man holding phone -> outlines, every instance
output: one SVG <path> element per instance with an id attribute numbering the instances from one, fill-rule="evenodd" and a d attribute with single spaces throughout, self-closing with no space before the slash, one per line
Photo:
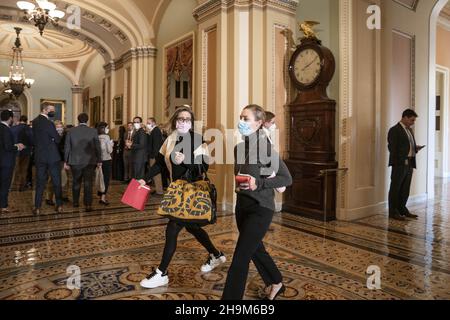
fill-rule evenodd
<path id="1" fill-rule="evenodd" d="M 408 109 L 403 112 L 401 121 L 395 126 L 390 129 L 388 136 L 388 148 L 390 153 L 389 160 L 389 164 L 392 168 L 391 181 L 389 193 L 389 217 L 398 220 L 405 220 L 405 218 L 417 218 L 417 215 L 410 213 L 406 206 L 409 197 L 412 178 L 414 169 L 416 169 L 416 154 L 426 146 L 417 146 L 414 134 L 411 128 L 415 123 L 418 116 L 414 110 Z"/>

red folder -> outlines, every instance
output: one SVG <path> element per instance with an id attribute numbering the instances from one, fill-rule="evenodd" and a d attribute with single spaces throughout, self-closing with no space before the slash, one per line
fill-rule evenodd
<path id="1" fill-rule="evenodd" d="M 140 183 L 136 179 L 132 179 L 125 192 L 121 200 L 122 203 L 130 206 L 140 211 L 145 211 L 145 206 L 148 200 L 151 190 L 149 186 L 143 186 L 141 187 Z"/>

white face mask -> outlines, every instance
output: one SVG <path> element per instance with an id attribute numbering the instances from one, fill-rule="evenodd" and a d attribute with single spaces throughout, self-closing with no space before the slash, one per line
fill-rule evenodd
<path id="1" fill-rule="evenodd" d="M 134 123 L 134 127 L 137 131 L 138 130 L 141 128 L 141 124 L 139 123 Z"/>
<path id="2" fill-rule="evenodd" d="M 155 126 L 151 124 L 147 124 L 148 131 L 149 130 L 153 130 Z"/>
<path id="3" fill-rule="evenodd" d="M 105 134 L 109 134 L 110 131 L 107 127 L 105 130 Z"/>
<path id="4" fill-rule="evenodd" d="M 269 131 L 273 132 L 277 129 L 277 125 L 275 124 L 271 125 L 268 129 Z"/>
<path id="5" fill-rule="evenodd" d="M 187 134 L 192 127 L 192 123 L 190 122 L 186 122 L 188 123 L 177 123 L 177 130 L 179 134 Z"/>

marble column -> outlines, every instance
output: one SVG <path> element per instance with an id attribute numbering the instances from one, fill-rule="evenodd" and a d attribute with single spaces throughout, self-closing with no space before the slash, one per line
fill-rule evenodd
<path id="1" fill-rule="evenodd" d="M 82 111 L 83 87 L 78 85 L 76 85 L 71 88 L 72 90 L 72 125 L 76 125 L 77 118 L 80 112 L 81 113 Z"/>

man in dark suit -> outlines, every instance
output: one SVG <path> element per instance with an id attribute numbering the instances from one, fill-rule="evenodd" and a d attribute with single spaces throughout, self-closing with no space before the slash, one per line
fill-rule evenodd
<path id="1" fill-rule="evenodd" d="M 124 173 L 124 179 L 125 183 L 129 183 L 129 182 L 134 175 L 133 172 L 133 167 L 131 150 L 130 148 L 132 144 L 132 140 L 135 132 L 134 128 L 134 124 L 132 122 L 128 122 L 130 123 L 127 123 L 126 131 L 123 137 L 123 151 Z"/>
<path id="2" fill-rule="evenodd" d="M 155 118 L 149 118 L 147 121 L 148 136 L 147 139 L 147 148 L 149 165 L 150 169 L 156 162 L 156 158 L 164 142 L 162 131 L 157 126 Z M 161 174 L 159 174 L 152 179 L 155 185 L 155 192 L 159 195 L 163 195 L 163 190 L 162 179 Z"/>
<path id="3" fill-rule="evenodd" d="M 32 212 L 36 215 L 40 214 L 40 209 L 42 204 L 43 194 L 46 188 L 49 174 L 50 175 L 56 200 L 56 213 L 63 213 L 62 207 L 63 203 L 62 198 L 61 173 L 61 156 L 59 150 L 59 145 L 61 138 L 56 129 L 55 124 L 49 119 L 55 117 L 55 107 L 49 103 L 43 103 L 41 106 L 41 114 L 33 120 L 32 126 L 34 142 L 34 159 L 36 170 L 36 184 L 35 207 Z"/>
<path id="4" fill-rule="evenodd" d="M 425 146 L 417 146 L 413 132 L 411 129 L 418 117 L 414 110 L 408 109 L 403 112 L 402 119 L 397 125 L 391 128 L 388 134 L 389 164 L 392 168 L 390 189 L 389 192 L 389 216 L 394 219 L 399 220 L 405 220 L 405 217 L 410 218 L 417 218 L 417 215 L 411 214 L 406 207 L 410 192 L 410 187 L 414 169 L 416 169 L 416 154 Z"/>
<path id="5" fill-rule="evenodd" d="M 87 124 L 89 119 L 87 114 L 83 113 L 78 116 L 79 126 L 72 129 L 66 134 L 65 149 L 65 166 L 66 170 L 71 168 L 73 180 L 73 205 L 75 208 L 79 207 L 80 190 L 82 181 L 84 180 L 84 204 L 86 208 L 86 212 L 92 212 L 92 190 L 95 171 L 96 166 L 101 167 L 102 163 L 101 156 L 101 149 L 97 129 L 89 128 Z"/>
<path id="6" fill-rule="evenodd" d="M 20 143 L 14 144 L 14 140 L 12 132 L 10 128 L 13 122 L 13 112 L 9 110 L 5 110 L 0 113 L 1 124 L 0 122 L 0 213 L 3 214 L 14 212 L 14 210 L 8 209 L 8 197 L 13 175 L 16 159 L 16 155 L 18 151 L 21 151 L 26 147 Z"/>
<path id="7" fill-rule="evenodd" d="M 17 158 L 17 162 L 15 172 L 15 180 L 19 187 L 20 193 L 26 189 L 27 181 L 27 172 L 31 156 L 32 149 L 33 145 L 33 136 L 32 129 L 28 125 L 28 120 L 27 116 L 23 115 L 19 119 L 19 124 L 11 128 L 14 137 L 15 143 L 22 143 L 26 148 L 18 153 Z"/>
<path id="8" fill-rule="evenodd" d="M 147 161 L 147 135 L 142 125 L 142 117 L 135 117 L 133 120 L 134 129 L 134 133 L 132 139 L 132 143 L 128 142 L 128 146 L 131 151 L 131 157 L 133 165 L 133 178 L 139 180 L 145 178 L 145 168 Z"/>

